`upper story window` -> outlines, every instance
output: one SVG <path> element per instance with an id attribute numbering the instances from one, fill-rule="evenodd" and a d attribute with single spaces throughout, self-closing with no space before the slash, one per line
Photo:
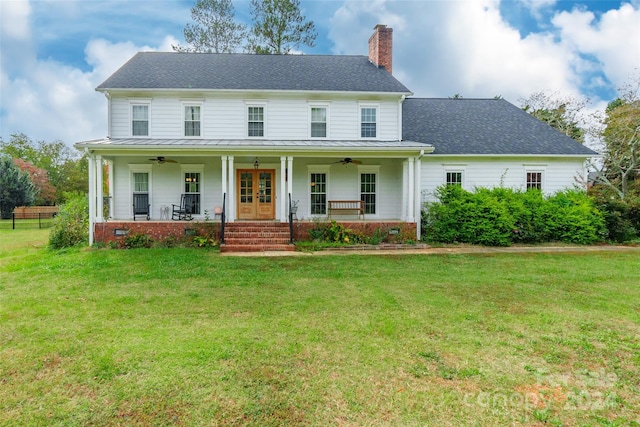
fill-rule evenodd
<path id="1" fill-rule="evenodd" d="M 149 105 L 135 105 L 135 104 L 131 106 L 131 116 L 132 120 L 131 125 L 131 132 L 132 136 L 149 136 Z"/>
<path id="2" fill-rule="evenodd" d="M 377 138 L 377 107 L 360 107 L 360 134 L 361 138 Z"/>
<path id="3" fill-rule="evenodd" d="M 327 138 L 327 107 L 311 107 L 311 138 Z"/>
<path id="4" fill-rule="evenodd" d="M 201 136 L 201 107 L 198 105 L 184 105 L 184 136 L 188 137 Z"/>
<path id="5" fill-rule="evenodd" d="M 260 106 L 249 106 L 247 111 L 248 113 L 248 133 L 247 133 L 249 137 L 264 137 L 264 107 Z"/>

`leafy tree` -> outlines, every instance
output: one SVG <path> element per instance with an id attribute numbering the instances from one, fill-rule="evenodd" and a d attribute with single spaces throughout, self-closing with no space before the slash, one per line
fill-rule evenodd
<path id="1" fill-rule="evenodd" d="M 75 190 L 76 183 L 75 178 L 72 182 L 70 175 L 79 167 L 80 157 L 80 153 L 59 140 L 51 142 L 39 141 L 34 141 L 23 133 L 11 135 L 10 141 L 5 141 L 0 137 L 0 153 L 4 153 L 9 155 L 14 158 L 18 158 L 30 163 L 39 168 L 46 170 L 50 183 L 56 190 L 56 201 L 60 201 L 63 197 L 64 192 Z M 84 184 L 86 189 L 87 176 L 85 175 L 81 180 Z"/>
<path id="2" fill-rule="evenodd" d="M 13 159 L 14 163 L 24 172 L 28 173 L 31 181 L 34 185 L 36 193 L 34 204 L 39 205 L 52 205 L 56 199 L 55 188 L 50 184 L 46 170 L 37 167 L 32 164 L 21 159 Z"/>
<path id="3" fill-rule="evenodd" d="M 600 133 L 605 148 L 604 167 L 598 174 L 599 182 L 607 186 L 615 192 L 623 200 L 632 192 L 636 193 L 640 192 L 640 186 L 636 185 L 640 174 L 640 73 L 635 81 L 628 84 L 622 88 L 620 97 L 610 103 L 607 108 Z"/>
<path id="4" fill-rule="evenodd" d="M 29 177 L 29 173 L 21 171 L 19 167 L 15 164 L 10 156 L 6 155 L 0 155 L 0 214 L 3 219 L 11 218 L 12 212 L 16 206 L 22 206 L 31 205 L 35 198 L 35 188 Z"/>
<path id="5" fill-rule="evenodd" d="M 307 21 L 301 13 L 299 0 L 251 0 L 251 11 L 253 22 L 247 50 L 254 53 L 263 54 L 287 54 L 302 44 L 313 48 L 317 34 L 313 21 Z"/>
<path id="6" fill-rule="evenodd" d="M 542 121 L 548 124 L 557 130 L 577 141 L 583 144 L 585 135 L 585 131 L 580 125 L 580 116 L 582 111 L 586 105 L 588 101 L 582 101 L 575 98 L 567 97 L 563 97 L 558 94 L 553 94 L 542 92 L 536 92 L 526 99 L 519 99 L 523 110 Z"/>
<path id="7" fill-rule="evenodd" d="M 191 8 L 191 14 L 194 24 L 186 24 L 183 31 L 185 40 L 191 46 L 172 46 L 175 51 L 184 52 L 229 53 L 237 51 L 241 45 L 246 35 L 246 26 L 234 21 L 235 10 L 231 0 L 197 0 L 196 5 Z"/>

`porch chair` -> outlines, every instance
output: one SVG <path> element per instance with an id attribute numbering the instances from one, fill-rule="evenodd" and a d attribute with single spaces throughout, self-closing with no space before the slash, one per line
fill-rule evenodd
<path id="1" fill-rule="evenodd" d="M 190 194 L 181 194 L 181 201 L 179 205 L 172 204 L 172 220 L 185 220 L 189 221 L 193 219 L 192 215 L 195 202 L 194 196 Z"/>
<path id="2" fill-rule="evenodd" d="M 150 212 L 149 193 L 133 193 L 133 220 L 135 221 L 137 216 L 142 215 L 146 216 L 146 220 L 150 220 Z"/>

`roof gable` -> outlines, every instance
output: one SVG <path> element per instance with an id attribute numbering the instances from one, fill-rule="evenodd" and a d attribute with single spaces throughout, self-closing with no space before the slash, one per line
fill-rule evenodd
<path id="1" fill-rule="evenodd" d="M 433 154 L 470 155 L 562 155 L 593 156 L 597 153 L 558 131 L 512 104 L 502 99 L 453 99 L 407 98 L 403 104 L 403 139 L 432 144 L 435 148 Z"/>
<path id="2" fill-rule="evenodd" d="M 308 91 L 383 92 L 409 94 L 409 90 L 389 73 L 371 63 L 366 56 L 291 55 L 222 54 L 206 53 L 139 52 L 105 81 L 96 90 L 125 89 L 172 89 Z"/>

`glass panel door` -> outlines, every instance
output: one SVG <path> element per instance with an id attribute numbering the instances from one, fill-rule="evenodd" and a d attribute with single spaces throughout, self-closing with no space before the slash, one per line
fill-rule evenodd
<path id="1" fill-rule="evenodd" d="M 238 219 L 244 219 L 248 220 L 255 219 L 275 219 L 275 189 L 274 184 L 275 170 L 237 170 L 237 205 Z"/>

